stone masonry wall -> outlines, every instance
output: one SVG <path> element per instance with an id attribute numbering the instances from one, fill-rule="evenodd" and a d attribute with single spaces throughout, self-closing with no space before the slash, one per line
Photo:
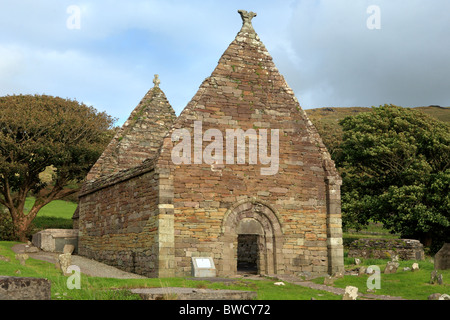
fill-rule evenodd
<path id="1" fill-rule="evenodd" d="M 125 271 L 132 272 L 155 278 L 158 274 L 158 246 L 157 242 L 158 232 L 158 211 L 157 207 L 158 197 L 158 178 L 153 168 L 153 163 L 148 163 L 134 169 L 122 172 L 116 175 L 97 180 L 92 184 L 88 184 L 81 193 L 79 201 L 79 213 L 80 217 L 79 234 L 79 254 L 117 267 Z"/>
<path id="2" fill-rule="evenodd" d="M 202 135 L 209 129 L 218 129 L 224 136 L 227 129 L 255 130 L 258 135 L 258 129 L 268 129 L 270 145 L 270 129 L 279 129 L 279 171 L 273 175 L 261 175 L 260 169 L 268 166 L 260 163 L 253 165 L 248 164 L 248 139 L 245 164 L 237 164 L 237 151 L 234 156 L 234 164 L 223 163 L 219 164 L 194 163 L 190 164 L 171 165 L 171 150 L 179 141 L 172 142 L 170 137 L 166 137 L 159 163 L 171 168 L 173 182 L 172 189 L 173 194 L 175 241 L 174 267 L 176 276 L 188 275 L 191 270 L 191 256 L 212 256 L 219 275 L 233 275 L 237 258 L 237 235 L 231 227 L 228 233 L 223 231 L 229 209 L 238 203 L 249 204 L 248 212 L 235 213 L 236 225 L 239 219 L 259 220 L 266 234 L 266 249 L 274 257 L 265 261 L 271 264 L 264 269 L 269 273 L 294 274 L 305 271 L 322 274 L 329 272 L 329 252 L 331 247 L 339 246 L 343 243 L 329 241 L 331 235 L 337 241 L 340 235 L 340 209 L 330 221 L 329 210 L 340 204 L 339 181 L 332 186 L 333 205 L 327 203 L 328 186 L 325 180 L 340 180 L 320 138 L 298 103 L 292 91 L 279 73 L 266 49 L 254 31 L 243 28 L 222 56 L 217 67 L 209 78 L 204 81 L 197 93 L 175 122 L 174 128 L 187 128 L 194 137 L 194 121 L 202 121 Z M 265 224 L 270 219 L 255 211 L 259 202 L 273 209 L 275 219 Z M 225 159 L 225 141 L 223 141 L 223 159 Z M 192 142 L 191 155 L 196 151 Z M 203 142 L 203 150 L 210 142 Z M 342 260 L 342 254 L 333 257 Z"/>
<path id="3" fill-rule="evenodd" d="M 348 257 L 354 257 L 386 259 L 390 259 L 394 256 L 398 256 L 401 260 L 423 260 L 425 257 L 423 247 L 419 240 L 403 239 L 360 239 L 352 242 L 349 246 Z"/>

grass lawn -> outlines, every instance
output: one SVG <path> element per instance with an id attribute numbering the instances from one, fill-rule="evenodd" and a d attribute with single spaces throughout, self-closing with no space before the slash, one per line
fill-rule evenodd
<path id="1" fill-rule="evenodd" d="M 54 200 L 45 206 L 39 211 L 37 216 L 33 222 L 35 229 L 41 230 L 44 229 L 72 229 L 72 219 L 73 214 L 76 210 L 77 204 L 73 202 L 61 200 Z M 30 197 L 26 199 L 25 207 L 25 211 L 28 212 L 32 207 L 36 198 Z"/>
<path id="2" fill-rule="evenodd" d="M 358 288 L 358 292 L 363 294 L 367 293 L 402 297 L 406 299 L 417 300 L 427 300 L 428 296 L 434 293 L 450 293 L 450 270 L 439 270 L 443 275 L 444 285 L 430 284 L 430 279 L 431 273 L 434 269 L 434 265 L 429 257 L 422 261 L 399 261 L 400 266 L 395 274 L 384 274 L 383 272 L 386 265 L 389 260 L 379 259 L 359 259 L 363 262 L 360 264 L 367 267 L 375 265 L 379 267 L 381 272 L 380 278 L 380 289 L 375 290 L 375 293 L 367 292 L 367 282 L 370 275 L 353 276 L 349 275 L 334 281 L 334 287 L 343 288 L 347 286 L 354 286 Z M 354 269 L 358 267 L 354 264 L 354 258 L 345 258 L 345 266 L 346 270 Z M 414 272 L 410 271 L 403 271 L 404 266 L 411 268 L 414 262 L 419 263 L 419 270 Z M 322 284 L 325 278 L 316 278 L 313 282 Z"/>
<path id="3" fill-rule="evenodd" d="M 275 279 L 257 280 L 237 279 L 231 283 L 214 283 L 207 281 L 196 281 L 185 278 L 149 279 L 114 279 L 108 278 L 92 277 L 81 274 L 81 289 L 76 289 L 70 290 L 67 286 L 67 277 L 62 276 L 53 264 L 35 259 L 28 259 L 25 266 L 20 265 L 19 261 L 15 259 L 15 255 L 11 248 L 17 242 L 12 242 L 0 241 L 0 255 L 9 258 L 9 262 L 0 260 L 0 275 L 27 277 L 36 277 L 49 279 L 51 283 L 52 300 L 140 300 L 139 296 L 135 294 L 131 294 L 127 289 L 133 288 L 154 287 L 184 287 L 239 290 L 245 290 L 256 291 L 258 294 L 258 300 L 309 300 L 313 297 L 317 300 L 342 300 L 341 296 L 332 294 L 324 291 L 310 289 L 286 283 L 286 286 L 274 286 Z"/>

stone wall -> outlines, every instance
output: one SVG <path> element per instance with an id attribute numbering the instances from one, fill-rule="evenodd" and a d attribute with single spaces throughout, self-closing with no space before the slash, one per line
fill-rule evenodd
<path id="1" fill-rule="evenodd" d="M 348 257 L 356 257 L 382 259 L 390 259 L 394 256 L 398 256 L 402 260 L 422 260 L 425 258 L 424 253 L 423 246 L 418 240 L 404 239 L 360 239 L 352 242 L 349 246 Z"/>
<path id="2" fill-rule="evenodd" d="M 0 276 L 0 300 L 51 300 L 51 282 L 46 279 L 34 278 L 16 277 L 12 277 Z"/>
<path id="3" fill-rule="evenodd" d="M 87 184 L 81 192 L 79 200 L 79 213 L 80 217 L 78 250 L 80 255 L 100 261 L 127 271 L 153 277 L 158 276 L 158 246 L 157 242 L 158 232 L 158 180 L 152 163 L 147 163 L 139 167 L 111 176 L 96 180 L 94 184 Z"/>
<path id="4" fill-rule="evenodd" d="M 161 147 L 154 158 L 153 150 L 148 156 L 151 160 L 136 168 L 119 171 L 125 168 L 116 161 L 116 145 L 121 151 L 124 159 L 128 159 L 127 149 L 118 137 L 106 151 L 87 178 L 98 175 L 102 168 L 115 173 L 88 182 L 81 193 L 79 205 L 80 254 L 117 266 L 125 270 L 151 276 L 191 276 L 191 258 L 196 256 L 213 257 L 218 276 L 236 275 L 238 235 L 258 235 L 258 271 L 263 274 L 295 274 L 302 272 L 321 274 L 343 271 L 343 256 L 340 202 L 340 177 L 316 129 L 309 120 L 250 23 L 253 13 L 241 12 L 244 22 L 241 30 L 220 59 L 216 69 L 201 85 L 198 91 L 166 134 L 164 130 L 157 131 L 159 137 L 164 136 Z M 192 144 L 187 152 L 192 151 L 190 160 L 180 164 L 173 161 L 172 152 L 180 139 L 173 139 L 172 133 L 179 128 L 189 131 Z M 236 139 L 224 141 L 227 130 L 241 130 L 248 135 L 244 149 L 234 146 L 232 154 L 228 154 L 227 143 L 236 143 Z M 206 162 L 202 155 L 211 140 L 223 145 L 215 149 L 215 156 L 219 157 L 222 151 L 222 161 Z M 210 129 L 221 132 L 223 137 L 215 136 L 205 140 L 203 135 Z M 258 151 L 250 150 L 249 140 L 258 141 Z M 262 162 L 261 156 L 274 156 L 269 164 Z M 257 155 L 258 163 L 250 163 L 250 156 Z M 125 134 L 123 141 L 139 142 L 139 139 L 128 139 Z M 201 123 L 200 131 L 195 133 L 195 125 Z M 262 141 L 263 132 L 267 132 L 267 141 Z M 266 153 L 261 152 L 261 146 L 267 146 Z M 277 135 L 273 142 L 271 138 L 275 131 Z M 262 173 L 271 168 L 271 174 Z"/>
<path id="5" fill-rule="evenodd" d="M 264 250 L 261 273 L 295 274 L 304 271 L 322 274 L 343 269 L 342 237 L 340 207 L 340 178 L 316 130 L 308 119 L 291 90 L 275 66 L 270 55 L 255 32 L 248 29 L 241 31 L 222 56 L 215 70 L 202 84 L 196 94 L 175 122 L 174 128 L 188 129 L 193 142 L 197 120 L 202 124 L 201 135 L 211 128 L 222 132 L 224 138 L 226 130 L 254 131 L 257 136 L 261 129 L 268 130 L 268 150 L 271 150 L 270 134 L 272 129 L 279 130 L 279 169 L 274 175 L 261 175 L 261 169 L 269 166 L 261 164 L 249 164 L 249 149 L 247 140 L 246 163 L 237 164 L 237 149 L 233 157 L 234 163 L 225 162 L 227 141 L 223 141 L 222 150 L 223 162 L 208 164 L 201 160 L 195 163 L 196 155 L 192 153 L 191 164 L 172 164 L 171 153 L 175 145 L 182 141 L 171 141 L 171 135 L 167 136 L 158 162 L 170 171 L 169 187 L 173 194 L 175 241 L 173 260 L 176 275 L 182 276 L 190 274 L 190 260 L 192 256 L 210 256 L 214 258 L 219 276 L 235 275 L 237 256 L 237 228 L 244 219 L 259 222 L 265 236 Z M 201 151 L 210 143 L 204 142 Z M 195 147 L 192 141 L 193 152 Z"/>

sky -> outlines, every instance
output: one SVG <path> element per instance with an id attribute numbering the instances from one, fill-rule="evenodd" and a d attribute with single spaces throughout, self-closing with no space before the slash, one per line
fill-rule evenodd
<path id="1" fill-rule="evenodd" d="M 304 109 L 330 107 L 377 106 L 388 103 L 406 107 L 435 105 L 450 106 L 450 0 L 257 0 L 249 1 L 145 0 L 125 1 L 101 0 L 0 0 L 0 96 L 19 94 L 44 94 L 77 100 L 109 114 L 117 119 L 116 125 L 122 124 L 153 84 L 154 74 L 159 74 L 160 85 L 178 116 L 196 92 L 203 81 L 211 74 L 223 53 L 243 26 L 237 9 L 257 12 L 253 26 Z"/>

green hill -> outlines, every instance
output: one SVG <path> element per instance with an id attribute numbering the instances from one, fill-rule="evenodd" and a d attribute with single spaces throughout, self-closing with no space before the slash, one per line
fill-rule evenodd
<path id="1" fill-rule="evenodd" d="M 332 156 L 338 151 L 337 147 L 342 139 L 342 130 L 338 123 L 341 120 L 348 116 L 352 116 L 362 112 L 370 112 L 372 108 L 366 107 L 338 107 L 336 108 L 326 108 L 306 109 L 304 110 L 319 132 L 324 142 Z M 418 110 L 441 121 L 450 123 L 450 107 L 430 106 L 425 107 L 416 107 L 411 109 Z"/>
<path id="2" fill-rule="evenodd" d="M 325 108 L 307 109 L 305 110 L 308 116 L 313 123 L 316 121 L 320 121 L 328 123 L 336 123 L 340 120 L 348 116 L 351 116 L 361 112 L 367 112 L 372 109 L 368 107 L 340 107 L 338 108 Z M 416 107 L 411 109 L 422 111 L 424 113 L 441 121 L 450 122 L 450 107 L 429 106 L 425 107 Z"/>

